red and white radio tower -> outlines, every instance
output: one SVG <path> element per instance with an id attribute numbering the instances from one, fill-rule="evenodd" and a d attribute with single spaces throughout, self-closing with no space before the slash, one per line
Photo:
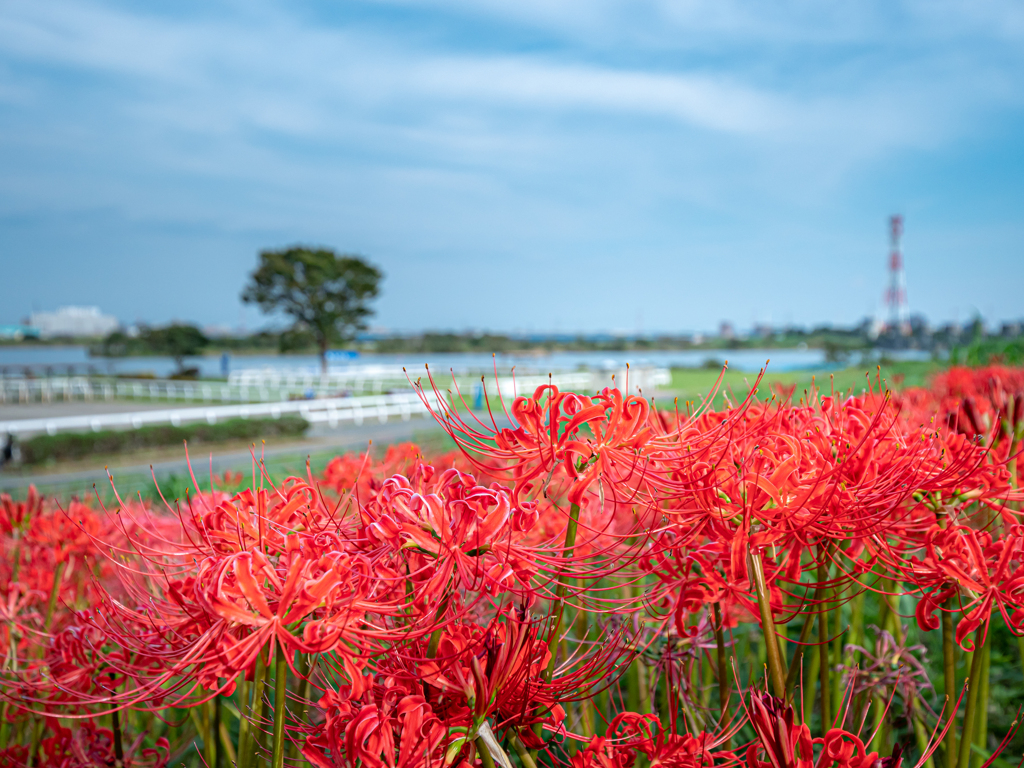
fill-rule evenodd
<path id="1" fill-rule="evenodd" d="M 907 301 L 906 282 L 901 244 L 901 239 L 903 228 L 903 218 L 899 215 L 894 215 L 890 219 L 891 250 L 889 264 L 890 283 L 885 295 L 885 304 L 888 309 L 890 330 L 897 330 L 903 335 L 909 335 L 911 331 L 909 319 L 909 310 Z"/>

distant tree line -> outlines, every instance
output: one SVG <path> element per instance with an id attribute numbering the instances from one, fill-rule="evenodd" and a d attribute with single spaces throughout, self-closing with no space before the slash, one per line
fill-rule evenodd
<path id="1" fill-rule="evenodd" d="M 870 319 L 848 328 L 821 325 L 813 328 L 757 326 L 751 334 L 734 334 L 724 322 L 720 335 L 682 334 L 532 335 L 431 331 L 415 334 L 374 335 L 364 333 L 373 311 L 370 304 L 379 294 L 384 272 L 358 255 L 338 253 L 328 248 L 297 245 L 281 249 L 263 251 L 240 296 L 243 302 L 257 305 L 264 313 L 291 321 L 284 330 L 265 330 L 249 335 L 208 339 L 197 326 L 178 323 L 160 328 L 142 328 L 136 336 L 116 331 L 92 350 L 102 356 L 163 355 L 173 357 L 183 372 L 185 359 L 213 348 L 226 351 L 318 354 L 324 371 L 331 347 L 371 353 L 483 353 L 581 351 L 705 350 L 810 348 L 823 349 L 829 362 L 844 362 L 856 352 L 873 348 L 885 350 L 915 348 L 942 354 L 951 352 L 973 362 L 990 359 L 1018 360 L 1024 357 L 1024 340 L 1019 323 L 1005 324 L 998 335 L 987 335 L 980 317 L 964 327 L 952 323 L 933 330 L 920 314 L 910 317 L 909 329 L 882 329 L 880 334 Z"/>
<path id="2" fill-rule="evenodd" d="M 162 327 L 142 327 L 133 335 L 120 330 L 112 332 L 98 345 L 90 349 L 92 353 L 107 357 L 143 356 L 147 355 L 166 356 L 174 359 L 180 372 L 185 370 L 184 363 L 185 358 L 202 354 L 211 341 L 196 325 L 178 323 Z"/>

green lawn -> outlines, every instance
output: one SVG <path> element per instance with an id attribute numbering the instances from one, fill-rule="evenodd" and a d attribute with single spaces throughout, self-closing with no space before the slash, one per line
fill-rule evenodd
<path id="1" fill-rule="evenodd" d="M 855 367 L 841 370 L 833 374 L 809 371 L 768 372 L 760 384 L 759 397 L 771 397 L 771 384 L 796 385 L 795 400 L 815 381 L 821 390 L 828 391 L 834 386 L 838 392 L 860 391 L 866 387 L 866 375 L 877 376 L 878 370 Z M 682 407 L 687 400 L 696 400 L 709 392 L 719 374 L 718 370 L 692 369 L 673 369 L 671 382 L 655 400 L 659 408 L 673 408 L 673 397 L 678 397 Z M 940 365 L 930 362 L 906 362 L 883 365 L 881 375 L 887 385 L 897 388 L 925 385 L 929 376 L 942 369 Z M 267 459 L 268 470 L 274 478 L 282 478 L 290 474 L 305 474 L 306 451 L 297 448 L 295 453 L 282 454 Z M 132 475 L 114 468 L 112 472 L 117 480 L 118 488 L 129 495 L 140 493 L 151 498 L 156 494 L 151 478 L 144 475 Z M 727 370 L 723 380 L 722 391 L 730 393 L 734 402 L 744 399 L 756 379 L 756 374 Z M 454 443 L 438 429 L 431 429 L 426 425 L 413 437 L 428 453 L 454 449 Z M 84 493 L 87 485 L 80 481 L 67 485 L 55 478 L 53 483 L 42 482 L 40 489 L 49 494 L 64 495 Z M 170 497 L 183 495 L 187 477 L 166 473 L 160 480 L 161 486 Z M 314 473 L 318 473 L 339 450 L 313 451 L 310 459 Z M 109 499 L 109 487 L 101 483 L 100 494 Z M 245 470 L 249 461 L 241 461 L 231 468 Z M 493 403 L 498 419 L 503 414 L 499 403 Z M 218 446 L 205 446 L 203 452 L 217 452 Z M 387 445 L 375 444 L 374 449 L 382 454 Z M 717 408 L 724 404 L 720 394 L 715 403 Z M 12 494 L 18 497 L 25 495 L 23 489 Z M 456 410 L 465 411 L 458 402 Z M 482 412 L 479 417 L 490 423 Z M 199 479 L 204 486 L 209 480 Z"/>
<path id="2" fill-rule="evenodd" d="M 759 396 L 763 398 L 771 397 L 773 383 L 784 386 L 795 385 L 794 399 L 798 400 L 802 393 L 810 388 L 813 382 L 822 391 L 852 392 L 859 393 L 867 387 L 867 375 L 874 380 L 880 370 L 876 368 L 849 367 L 832 373 L 817 371 L 800 371 L 772 372 L 770 366 L 759 387 Z M 707 394 L 719 376 L 720 370 L 696 369 L 672 369 L 672 383 L 662 390 L 683 402 L 690 400 L 698 400 Z M 881 368 L 881 377 L 888 387 L 898 389 L 910 386 L 924 386 L 931 375 L 943 368 L 939 363 L 929 362 L 886 363 Z M 746 397 L 757 378 L 757 374 L 728 370 L 723 377 L 722 391 L 730 394 L 731 399 L 738 401 Z M 671 402 L 662 397 L 655 401 L 661 407 L 671 407 Z M 722 406 L 722 396 L 716 399 L 716 406 Z"/>

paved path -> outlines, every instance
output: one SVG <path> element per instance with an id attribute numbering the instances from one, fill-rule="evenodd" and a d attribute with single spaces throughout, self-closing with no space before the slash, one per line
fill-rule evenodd
<path id="1" fill-rule="evenodd" d="M 313 428 L 305 441 L 276 446 L 270 443 L 263 454 L 268 458 L 294 457 L 298 461 L 307 455 L 364 450 L 369 441 L 379 446 L 412 440 L 416 437 L 428 436 L 432 439 L 443 434 L 431 420 L 416 418 L 407 422 L 395 421 L 382 424 L 347 425 L 333 429 L 319 425 Z M 91 493 L 93 484 L 108 489 L 109 483 L 103 466 L 74 472 L 39 473 L 28 475 L 0 473 L 0 490 L 21 494 L 31 483 L 48 493 L 58 493 L 62 496 Z M 227 469 L 246 469 L 251 467 L 252 457 L 249 451 L 234 450 L 226 453 L 218 453 L 216 448 L 201 447 L 190 454 L 193 471 L 197 478 L 209 477 L 211 451 L 213 455 L 213 472 L 219 473 Z M 151 483 L 149 463 L 110 468 L 119 490 L 131 492 Z M 152 464 L 152 471 L 158 478 L 172 475 L 187 476 L 188 464 L 183 456 L 179 459 L 158 461 Z"/>
<path id="2" fill-rule="evenodd" d="M 42 418 L 53 418 L 75 416 L 87 416 L 148 410 L 157 410 L 184 406 L 189 404 L 145 401 L 96 401 L 77 401 L 42 403 L 38 402 L 22 404 L 0 404 L 0 421 Z"/>

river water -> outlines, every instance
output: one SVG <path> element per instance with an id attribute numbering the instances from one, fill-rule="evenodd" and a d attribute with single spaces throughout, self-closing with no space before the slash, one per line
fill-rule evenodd
<path id="1" fill-rule="evenodd" d="M 780 371 L 800 369 L 834 369 L 842 366 L 826 363 L 823 351 L 818 349 L 744 349 L 740 350 L 668 350 L 613 352 L 571 352 L 500 354 L 496 359 L 499 371 L 507 371 L 514 366 L 519 373 L 542 373 L 580 369 L 617 370 L 628 364 L 635 367 L 682 367 L 693 368 L 728 361 L 730 369 L 755 372 L 769 360 L 769 370 Z M 121 374 L 148 373 L 160 378 L 170 375 L 177 368 L 170 357 L 146 357 L 112 358 L 90 357 L 85 346 L 70 345 L 66 346 L 0 346 L 0 373 L 18 374 L 28 365 L 38 376 L 50 369 L 56 374 L 67 374 L 69 366 L 76 373 Z M 490 370 L 495 362 L 489 354 L 467 353 L 439 354 L 406 353 L 383 355 L 368 354 L 332 359 L 330 368 L 340 370 L 350 366 L 406 367 L 412 372 L 421 371 L 426 363 L 435 371 L 443 372 L 453 368 L 457 372 Z M 229 371 L 266 368 L 301 371 L 319 371 L 319 361 L 315 355 L 230 355 L 226 361 L 220 355 L 186 358 L 186 366 L 198 367 L 203 377 L 223 377 L 225 364 Z M 928 353 L 913 350 L 889 355 L 904 359 L 928 359 Z"/>

